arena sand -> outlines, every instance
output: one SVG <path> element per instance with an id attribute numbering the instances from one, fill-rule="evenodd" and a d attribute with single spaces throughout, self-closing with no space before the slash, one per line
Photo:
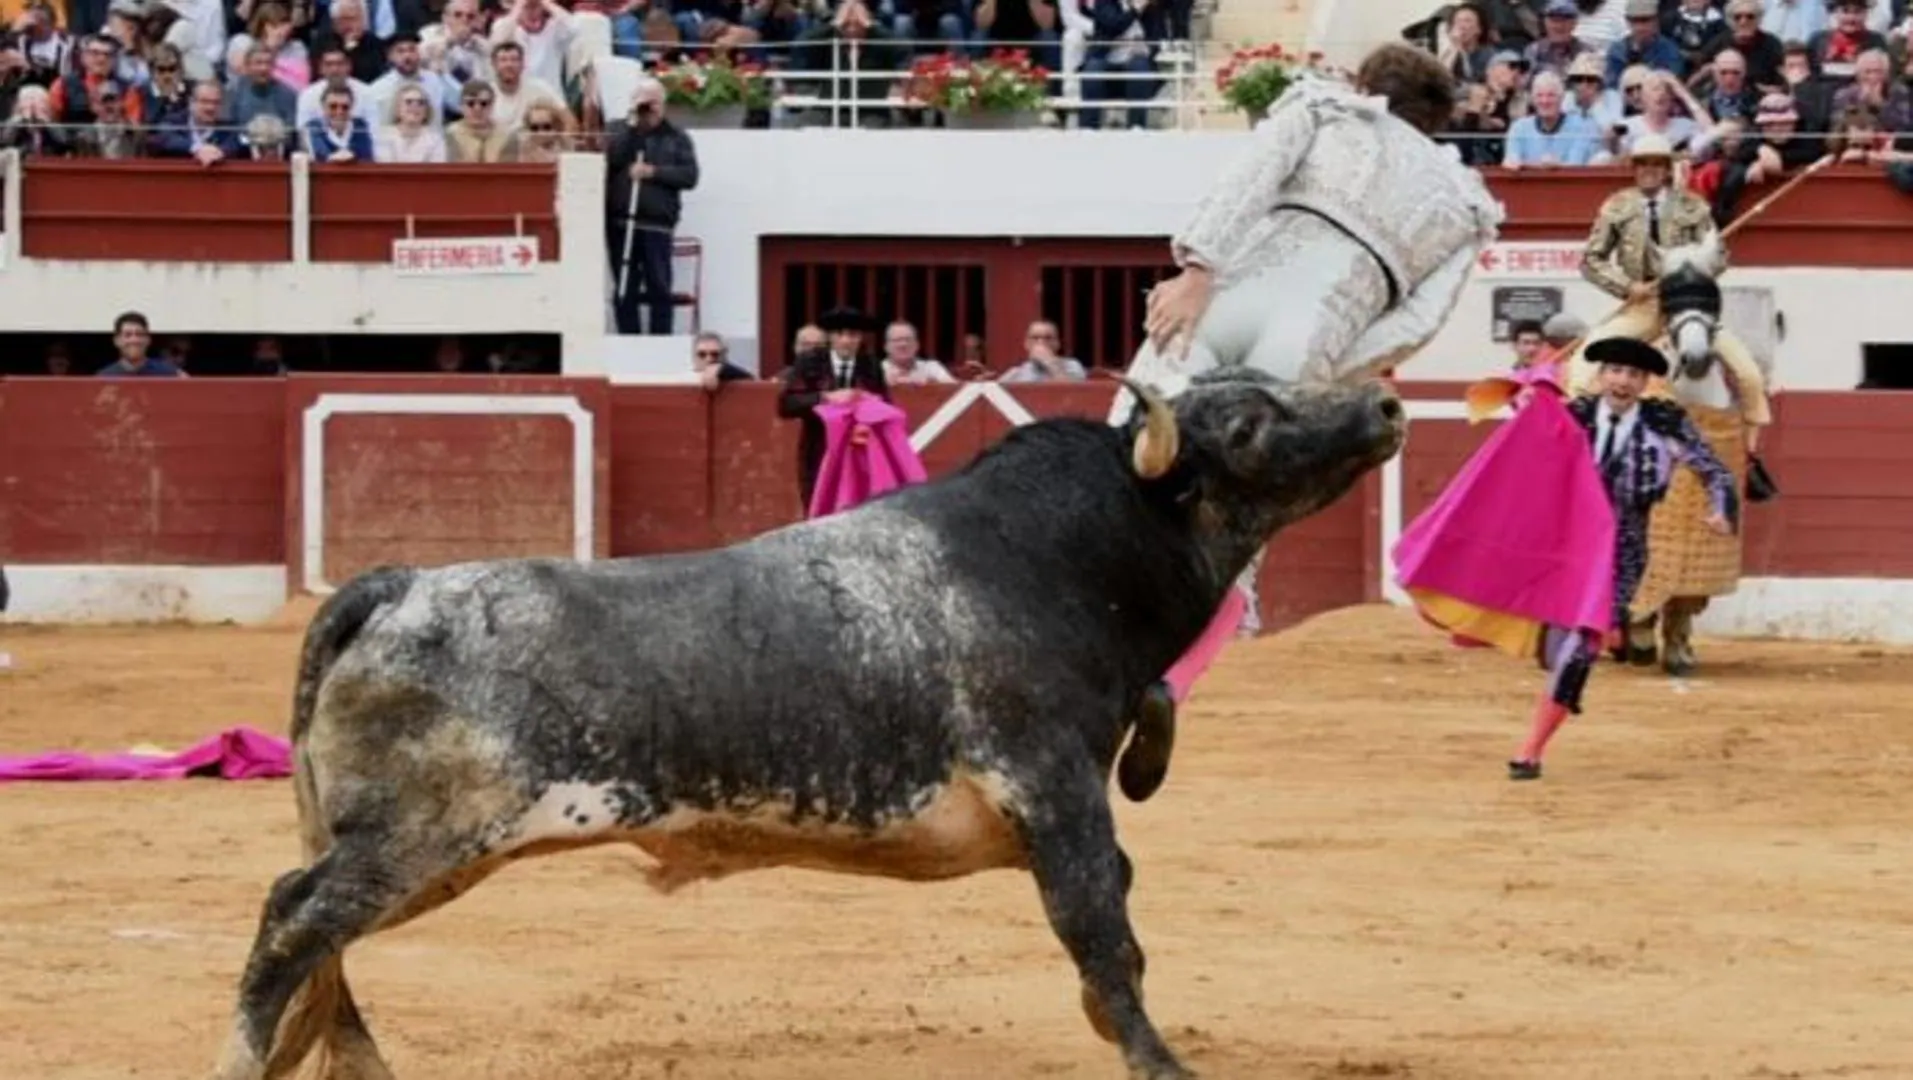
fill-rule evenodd
<path id="1" fill-rule="evenodd" d="M 1539 672 L 1497 656 L 1452 650 L 1401 612 L 1372 608 L 1341 612 L 1228 653 L 1188 707 L 1171 782 L 1149 805 L 1117 804 L 1123 840 L 1140 870 L 1132 911 L 1149 959 L 1147 998 L 1159 1025 L 1192 1065 L 1214 1078 L 1737 1078 L 1913 1076 L 1913 653 L 1865 647 L 1706 643 L 1706 676 L 1685 687 L 1604 666 L 1590 689 L 1591 714 L 1563 731 L 1540 784 L 1509 784 L 1501 762 L 1519 736 Z M 1016 1078 L 1117 1079 L 1123 1070 L 1078 1013 L 1075 979 L 1024 875 L 1002 873 L 931 887 L 776 871 L 697 887 L 666 901 L 641 885 L 636 851 L 600 849 L 514 868 L 425 921 L 356 946 L 347 963 L 373 1026 L 402 1080 Z M 284 781 L 0 786 L 6 861 L 0 898 L 0 1071 L 12 1080 L 203 1076 L 213 1061 L 266 884 L 293 861 L 293 797 Z M 266 629 L 7 630 L 18 669 L 0 677 L 0 748 L 182 746 L 236 723 L 283 732 L 299 620 Z"/>

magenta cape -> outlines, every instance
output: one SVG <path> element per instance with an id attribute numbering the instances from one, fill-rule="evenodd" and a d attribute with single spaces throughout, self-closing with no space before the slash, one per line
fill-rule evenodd
<path id="1" fill-rule="evenodd" d="M 807 516 L 819 517 L 850 508 L 884 492 L 926 479 L 927 473 L 909 442 L 904 411 L 871 394 L 859 394 L 851 403 L 821 404 L 814 408 L 825 426 L 826 446 Z"/>
<path id="2" fill-rule="evenodd" d="M 249 728 L 239 727 L 228 730 L 189 749 L 171 756 L 127 752 L 92 756 L 66 750 L 22 758 L 0 758 L 0 781 L 155 780 L 207 777 L 234 780 L 287 777 L 292 773 L 290 747 L 284 740 Z"/>
<path id="3" fill-rule="evenodd" d="M 1456 613 L 1454 602 L 1492 615 L 1606 635 L 1612 621 L 1614 517 L 1584 431 L 1569 414 L 1550 366 L 1482 382 L 1468 392 L 1477 422 L 1525 385 L 1527 398 L 1467 462 L 1438 499 L 1409 525 L 1392 551 L 1399 580 L 1431 619 L 1439 606 Z M 1433 618 L 1453 630 L 1454 619 Z"/>

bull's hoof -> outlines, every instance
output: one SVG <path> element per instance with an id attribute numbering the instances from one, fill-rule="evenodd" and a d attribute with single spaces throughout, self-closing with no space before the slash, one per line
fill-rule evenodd
<path id="1" fill-rule="evenodd" d="M 1697 666 L 1691 657 L 1684 656 L 1669 656 L 1663 666 L 1665 671 L 1670 677 L 1683 678 L 1692 674 Z"/>
<path id="2" fill-rule="evenodd" d="M 1631 665 L 1637 667 L 1652 667 L 1659 661 L 1659 650 L 1656 646 L 1650 645 L 1648 646 L 1630 646 L 1628 660 Z"/>
<path id="3" fill-rule="evenodd" d="M 1165 781 L 1173 750 L 1176 731 L 1176 704 L 1166 685 L 1159 682 L 1145 692 L 1139 710 L 1139 715 L 1130 741 L 1119 759 L 1117 774 L 1120 789 L 1131 801 L 1141 803 L 1154 795 Z"/>
<path id="4" fill-rule="evenodd" d="M 1130 1080 L 1197 1080 L 1197 1074 L 1178 1064 L 1172 1064 L 1133 1068 L 1129 1072 Z"/>

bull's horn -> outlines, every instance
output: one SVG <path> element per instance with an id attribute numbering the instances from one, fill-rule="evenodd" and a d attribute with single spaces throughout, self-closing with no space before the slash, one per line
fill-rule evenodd
<path id="1" fill-rule="evenodd" d="M 1144 426 L 1133 447 L 1133 464 L 1138 475 L 1145 479 L 1153 479 L 1166 474 L 1175 462 L 1179 448 L 1179 431 L 1174 413 L 1162 398 L 1147 387 L 1124 376 L 1119 379 L 1146 409 Z"/>

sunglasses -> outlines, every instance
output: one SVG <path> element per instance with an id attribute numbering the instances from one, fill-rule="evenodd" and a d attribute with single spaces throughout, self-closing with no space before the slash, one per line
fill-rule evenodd
<path id="1" fill-rule="evenodd" d="M 722 358 L 722 352 L 717 350 L 700 349 L 695 352 L 695 358 L 702 360 L 713 360 Z"/>
<path id="2" fill-rule="evenodd" d="M 469 98 L 464 101 L 465 108 L 479 108 L 491 106 L 493 102 L 491 98 Z"/>

